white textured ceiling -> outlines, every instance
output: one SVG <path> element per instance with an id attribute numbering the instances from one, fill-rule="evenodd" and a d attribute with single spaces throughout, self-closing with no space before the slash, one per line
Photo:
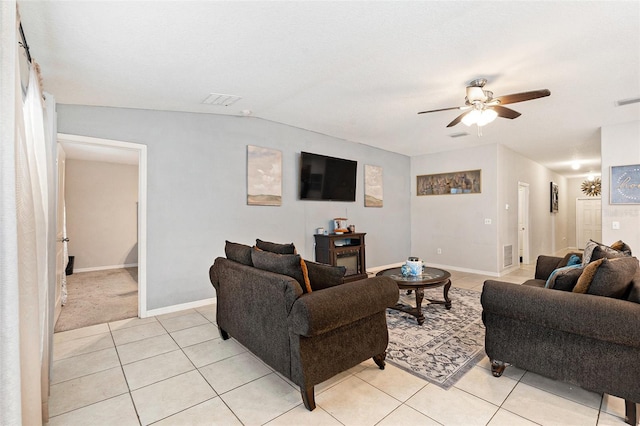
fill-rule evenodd
<path id="1" fill-rule="evenodd" d="M 640 1 L 579 2 L 575 1 L 314 2 L 134 1 L 18 1 L 24 29 L 34 58 L 42 67 L 45 88 L 60 103 L 241 115 L 247 109 L 253 116 L 412 156 L 498 142 L 564 175 L 580 174 L 600 168 L 600 127 L 640 119 L 640 103 L 617 107 L 615 101 L 640 97 Z M 495 96 L 545 88 L 551 91 L 550 97 L 509 105 L 523 115 L 514 120 L 500 118 L 485 127 L 479 139 L 474 128 L 445 126 L 459 114 L 458 110 L 418 115 L 418 111 L 463 105 L 466 83 L 484 76 Z M 230 107 L 201 104 L 211 92 L 243 97 Z M 570 171 L 569 164 L 576 160 L 583 164 L 579 172 Z M 466 131 L 470 135 L 453 139 L 449 135 Z"/>

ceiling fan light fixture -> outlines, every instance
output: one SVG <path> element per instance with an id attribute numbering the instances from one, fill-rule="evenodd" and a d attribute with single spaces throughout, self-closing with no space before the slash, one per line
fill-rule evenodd
<path id="1" fill-rule="evenodd" d="M 476 124 L 481 127 L 495 120 L 498 116 L 497 112 L 492 109 L 474 109 L 462 118 L 462 121 L 465 125 L 470 126 Z"/>

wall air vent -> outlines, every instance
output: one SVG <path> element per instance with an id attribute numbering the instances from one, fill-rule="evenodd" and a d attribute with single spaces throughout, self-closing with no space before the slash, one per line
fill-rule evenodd
<path id="1" fill-rule="evenodd" d="M 223 106 L 231 106 L 242 98 L 239 96 L 223 94 L 211 93 L 207 98 L 202 101 L 203 105 L 204 104 Z"/>
<path id="2" fill-rule="evenodd" d="M 632 98 L 628 99 L 620 100 L 616 101 L 616 106 L 622 106 L 626 105 L 640 102 L 640 98 Z"/>
<path id="3" fill-rule="evenodd" d="M 452 138 L 457 138 L 467 136 L 470 134 L 466 132 L 458 132 L 460 133 L 455 133 L 448 135 Z"/>
<path id="4" fill-rule="evenodd" d="M 508 267 L 513 265 L 513 245 L 506 245 L 504 246 L 503 247 L 503 261 L 504 267 Z"/>

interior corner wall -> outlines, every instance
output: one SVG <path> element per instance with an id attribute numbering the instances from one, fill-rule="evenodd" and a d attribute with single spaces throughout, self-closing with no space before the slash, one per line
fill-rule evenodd
<path id="1" fill-rule="evenodd" d="M 602 182 L 602 240 L 606 245 L 621 239 L 628 244 L 636 254 L 640 250 L 640 204 L 610 204 L 611 185 L 610 172 L 612 166 L 631 165 L 640 165 L 640 120 L 632 122 L 602 127 L 601 136 Z M 612 229 L 612 223 L 615 221 L 620 223 L 620 229 L 616 230 Z"/>
<path id="2" fill-rule="evenodd" d="M 94 161 L 66 159 L 65 197 L 69 254 L 75 257 L 74 266 L 75 270 L 117 267 L 137 264 L 137 213 L 138 191 L 138 166 Z"/>
<path id="3" fill-rule="evenodd" d="M 498 269 L 497 241 L 498 227 L 496 202 L 497 194 L 497 144 L 471 147 L 463 150 L 443 152 L 421 156 L 411 157 L 411 255 L 420 257 L 429 265 L 481 273 L 497 273 Z M 481 194 L 458 194 L 417 196 L 416 176 L 481 169 Z M 485 219 L 492 219 L 492 225 L 484 225 Z"/>
<path id="4" fill-rule="evenodd" d="M 529 263 L 534 263 L 539 255 L 544 254 L 549 255 L 568 247 L 568 240 L 567 219 L 571 212 L 566 178 L 523 156 L 499 144 L 497 207 L 498 206 L 498 219 L 500 224 L 498 242 L 499 254 L 504 245 L 511 245 L 515 248 L 514 259 L 517 259 L 518 235 L 518 182 L 529 183 Z M 557 213 L 550 213 L 550 182 L 557 183 L 559 188 L 559 207 Z M 499 270 L 505 269 L 501 263 Z M 508 203 L 509 209 L 505 208 Z"/>
<path id="5" fill-rule="evenodd" d="M 366 233 L 366 267 L 384 265 L 404 259 L 410 254 L 410 181 L 407 173 L 411 160 L 406 156 L 253 117 L 68 105 L 58 105 L 58 131 L 63 133 L 144 144 L 147 148 L 147 309 L 156 309 L 215 297 L 215 292 L 209 280 L 208 269 L 217 256 L 223 256 L 225 240 L 253 245 L 256 238 L 279 242 L 294 242 L 300 254 L 306 259 L 314 259 L 314 232 L 317 227 L 332 229 L 332 218 L 347 217 L 348 223 L 356 225 L 356 231 Z M 299 154 L 301 150 L 358 161 L 356 202 L 302 201 L 298 199 Z M 282 206 L 248 206 L 246 200 L 246 174 L 247 144 L 282 150 L 283 172 Z M 383 208 L 364 208 L 363 164 L 383 166 L 384 204 Z"/>

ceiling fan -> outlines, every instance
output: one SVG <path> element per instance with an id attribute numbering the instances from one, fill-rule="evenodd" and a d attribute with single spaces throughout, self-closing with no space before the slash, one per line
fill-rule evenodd
<path id="1" fill-rule="evenodd" d="M 546 89 L 524 92 L 502 96 L 494 98 L 493 92 L 483 89 L 488 80 L 480 78 L 470 82 L 466 89 L 465 106 L 453 107 L 417 112 L 420 114 L 451 110 L 460 110 L 465 111 L 446 126 L 451 128 L 461 122 L 469 126 L 475 124 L 480 127 L 489 123 L 497 117 L 512 119 L 519 117 L 522 114 L 503 105 L 526 101 L 548 96 L 550 95 L 550 91 Z"/>

